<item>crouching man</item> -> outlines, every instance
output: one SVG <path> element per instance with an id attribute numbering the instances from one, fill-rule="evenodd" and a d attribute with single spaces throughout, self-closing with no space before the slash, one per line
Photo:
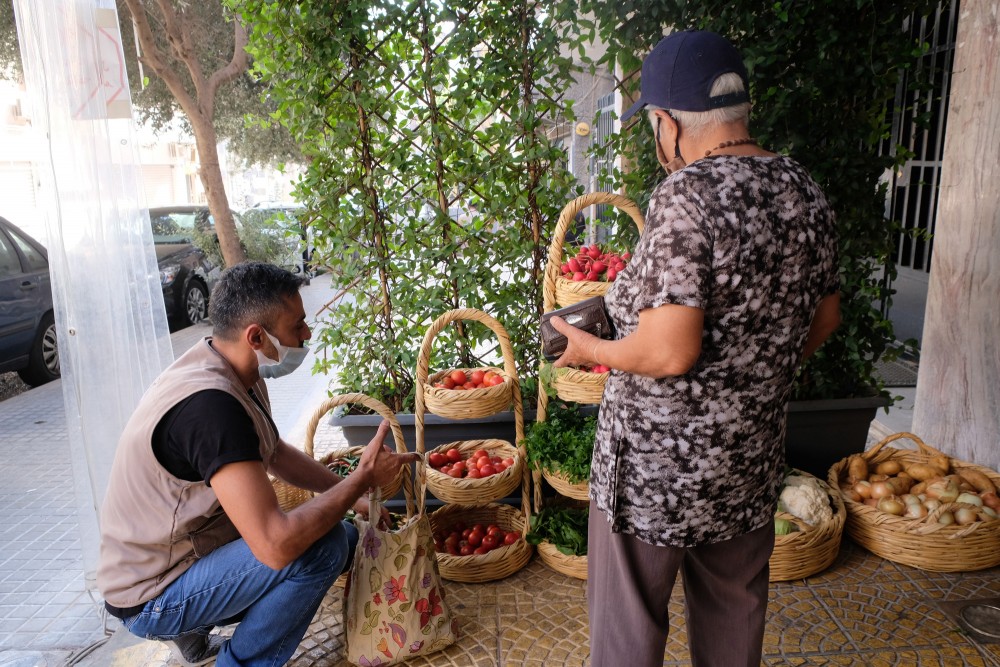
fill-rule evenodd
<path id="1" fill-rule="evenodd" d="M 101 546 L 97 582 L 108 609 L 135 636 L 172 642 L 182 663 L 196 666 L 217 658 L 217 665 L 282 665 L 291 657 L 333 581 L 346 569 L 358 539 L 354 526 L 342 520 L 349 509 L 367 513 L 366 491 L 394 479 L 400 466 L 415 461 L 417 454 L 397 454 L 382 445 L 389 427 L 385 421 L 364 451 L 356 471 L 343 479 L 281 439 L 273 421 L 264 377 L 275 377 L 294 371 L 305 355 L 304 342 L 311 337 L 299 291 L 301 280 L 282 268 L 249 261 L 227 269 L 214 290 L 210 306 L 214 332 L 179 358 L 154 381 L 125 427 L 116 454 L 101 515 Z M 320 495 L 289 512 L 281 511 L 268 474 Z M 214 626 L 238 623 L 230 640 L 209 634 Z"/>

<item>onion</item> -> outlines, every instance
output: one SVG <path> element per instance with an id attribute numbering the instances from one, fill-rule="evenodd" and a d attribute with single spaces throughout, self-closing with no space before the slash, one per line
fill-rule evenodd
<path id="1" fill-rule="evenodd" d="M 862 480 L 858 482 L 853 486 L 853 490 L 863 499 L 867 499 L 872 497 L 871 493 L 871 489 L 872 485 L 867 481 Z"/>
<path id="2" fill-rule="evenodd" d="M 926 517 L 928 514 L 928 510 L 918 502 L 917 504 L 907 504 L 904 515 L 906 518 L 917 519 Z"/>
<path id="3" fill-rule="evenodd" d="M 895 496 L 888 496 L 880 499 L 877 504 L 877 508 L 881 511 L 898 516 L 902 516 L 906 510 L 906 505 Z"/>
<path id="4" fill-rule="evenodd" d="M 867 498 L 863 500 L 864 504 L 873 507 L 877 507 L 879 500 L 877 499 L 871 498 Z"/>
<path id="5" fill-rule="evenodd" d="M 921 501 L 919 497 L 911 494 L 903 494 L 900 499 L 907 505 L 920 505 Z"/>
<path id="6" fill-rule="evenodd" d="M 842 492 L 845 497 L 846 498 L 854 502 L 862 502 L 863 498 L 853 489 L 847 489 Z"/>
<path id="7" fill-rule="evenodd" d="M 959 489 L 953 480 L 940 480 L 929 484 L 926 489 L 926 493 L 929 498 L 934 498 L 946 503 L 955 501 L 959 494 Z"/>
<path id="8" fill-rule="evenodd" d="M 984 505 L 993 509 L 994 510 L 1000 510 L 1000 498 L 995 492 L 985 492 L 980 495 Z"/>
<path id="9" fill-rule="evenodd" d="M 983 500 L 976 494 L 965 492 L 967 493 L 962 493 L 957 497 L 955 502 L 968 504 L 978 507 L 983 507 Z"/>
<path id="10" fill-rule="evenodd" d="M 871 485 L 871 498 L 880 499 L 895 495 L 895 491 L 888 481 L 884 480 L 872 482 Z"/>
<path id="11" fill-rule="evenodd" d="M 945 525 L 951 525 L 955 523 L 955 518 L 951 511 L 945 511 L 940 514 L 938 518 L 938 523 Z"/>
<path id="12" fill-rule="evenodd" d="M 942 504 L 940 500 L 934 499 L 925 499 L 922 504 L 928 511 L 932 511 L 939 508 Z"/>
<path id="13" fill-rule="evenodd" d="M 960 525 L 967 525 L 976 522 L 978 519 L 978 512 L 974 509 L 964 507 L 955 511 L 954 515 L 956 523 Z"/>
<path id="14" fill-rule="evenodd" d="M 991 519 L 995 519 L 1000 518 L 1000 515 L 993 509 L 985 505 L 981 510 L 985 515 Z"/>

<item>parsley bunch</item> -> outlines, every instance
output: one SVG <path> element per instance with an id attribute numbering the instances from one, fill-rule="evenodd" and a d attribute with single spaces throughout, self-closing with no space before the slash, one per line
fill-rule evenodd
<path id="1" fill-rule="evenodd" d="M 589 479 L 597 421 L 596 415 L 591 416 L 581 414 L 577 406 L 571 404 L 563 406 L 554 403 L 545 421 L 532 423 L 524 440 L 529 462 L 535 467 L 563 474 L 573 483 L 579 483 Z"/>

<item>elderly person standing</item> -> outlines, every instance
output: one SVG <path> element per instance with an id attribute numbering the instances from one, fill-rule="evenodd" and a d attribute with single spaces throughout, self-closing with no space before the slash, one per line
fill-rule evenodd
<path id="1" fill-rule="evenodd" d="M 694 666 L 730 667 L 760 664 L 768 590 L 768 561 L 774 545 L 773 516 L 784 463 L 785 411 L 797 367 L 839 325 L 839 289 L 833 215 L 821 190 L 799 163 L 759 148 L 748 132 L 749 99 L 747 73 L 738 51 L 721 36 L 699 30 L 671 34 L 657 44 L 642 65 L 641 95 L 622 120 L 645 108 L 653 127 L 657 157 L 669 175 L 653 192 L 643 233 L 628 266 L 605 297 L 619 339 L 605 342 L 555 319 L 553 325 L 570 339 L 558 366 L 604 363 L 613 369 L 602 400 L 592 468 L 588 589 L 592 665 L 661 665 L 669 628 L 668 603 L 678 570 L 682 572 L 690 653 Z"/>

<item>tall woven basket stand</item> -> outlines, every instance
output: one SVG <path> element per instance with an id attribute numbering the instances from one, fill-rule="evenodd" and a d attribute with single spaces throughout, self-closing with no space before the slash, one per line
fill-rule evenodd
<path id="1" fill-rule="evenodd" d="M 610 283 L 590 281 L 570 281 L 560 275 L 566 233 L 575 216 L 589 206 L 603 204 L 611 205 L 627 213 L 641 234 L 644 228 L 644 218 L 636 203 L 624 196 L 605 192 L 594 192 L 579 197 L 569 202 L 560 213 L 550 244 L 543 282 L 543 309 L 547 312 L 596 296 L 603 296 L 610 287 Z M 561 400 L 584 404 L 600 404 L 608 373 L 597 374 L 565 367 L 552 375 L 552 385 Z M 560 494 L 575 500 L 587 501 L 589 497 L 588 482 L 574 483 L 564 476 L 549 470 L 533 470 L 535 511 L 540 511 L 542 504 L 542 477 Z M 570 576 L 586 579 L 586 556 L 566 556 L 549 543 L 544 542 L 539 545 L 539 555 L 547 565 Z M 543 379 L 546 375 L 540 372 L 536 421 L 546 421 L 548 398 Z"/>
<path id="2" fill-rule="evenodd" d="M 425 454 L 424 416 L 426 412 L 457 420 L 488 416 L 509 409 L 514 412 L 516 445 L 499 440 L 462 441 L 448 444 L 437 449 L 454 448 L 464 452 L 479 449 L 516 454 L 514 464 L 502 473 L 481 479 L 454 479 L 428 467 L 425 457 L 417 466 L 417 492 L 422 507 L 427 488 L 447 504 L 429 515 L 435 533 L 458 520 L 468 523 L 495 523 L 506 531 L 519 531 L 523 539 L 480 555 L 458 556 L 438 552 L 437 557 L 441 576 L 450 580 L 475 583 L 497 580 L 514 574 L 529 562 L 533 550 L 526 540 L 530 510 L 529 475 L 522 441 L 524 433 L 522 399 L 513 350 L 509 336 L 499 321 L 481 310 L 468 308 L 451 310 L 436 318 L 426 333 L 418 355 L 415 404 L 416 451 Z M 447 371 L 440 371 L 429 377 L 429 364 L 434 338 L 449 324 L 458 321 L 475 321 L 484 324 L 496 334 L 503 357 L 503 368 L 492 369 L 505 379 L 495 386 L 459 391 L 434 387 L 433 383 Z M 520 486 L 523 505 L 520 511 L 509 505 L 495 502 Z"/>
<path id="3" fill-rule="evenodd" d="M 396 451 L 404 454 L 407 450 L 401 426 L 392 411 L 383 403 L 363 393 L 347 393 L 333 396 L 323 401 L 313 413 L 307 426 L 304 447 L 307 456 L 315 458 L 314 440 L 319 423 L 324 416 L 336 407 L 352 404 L 362 405 L 376 412 L 389 422 Z M 406 503 L 407 519 L 414 517 L 413 482 L 408 466 L 401 466 L 397 475 L 391 482 L 380 489 L 382 497 L 387 499 L 393 497 L 402 487 Z M 313 492 L 297 487 L 275 478 L 272 482 L 281 509 L 287 512 L 303 504 L 314 496 Z M 333 452 L 324 457 L 332 460 L 340 457 L 351 456 L 360 456 L 365 447 L 351 447 Z M 337 579 L 335 583 L 343 588 L 346 581 L 346 573 Z M 422 502 L 419 511 L 424 511 Z"/>

